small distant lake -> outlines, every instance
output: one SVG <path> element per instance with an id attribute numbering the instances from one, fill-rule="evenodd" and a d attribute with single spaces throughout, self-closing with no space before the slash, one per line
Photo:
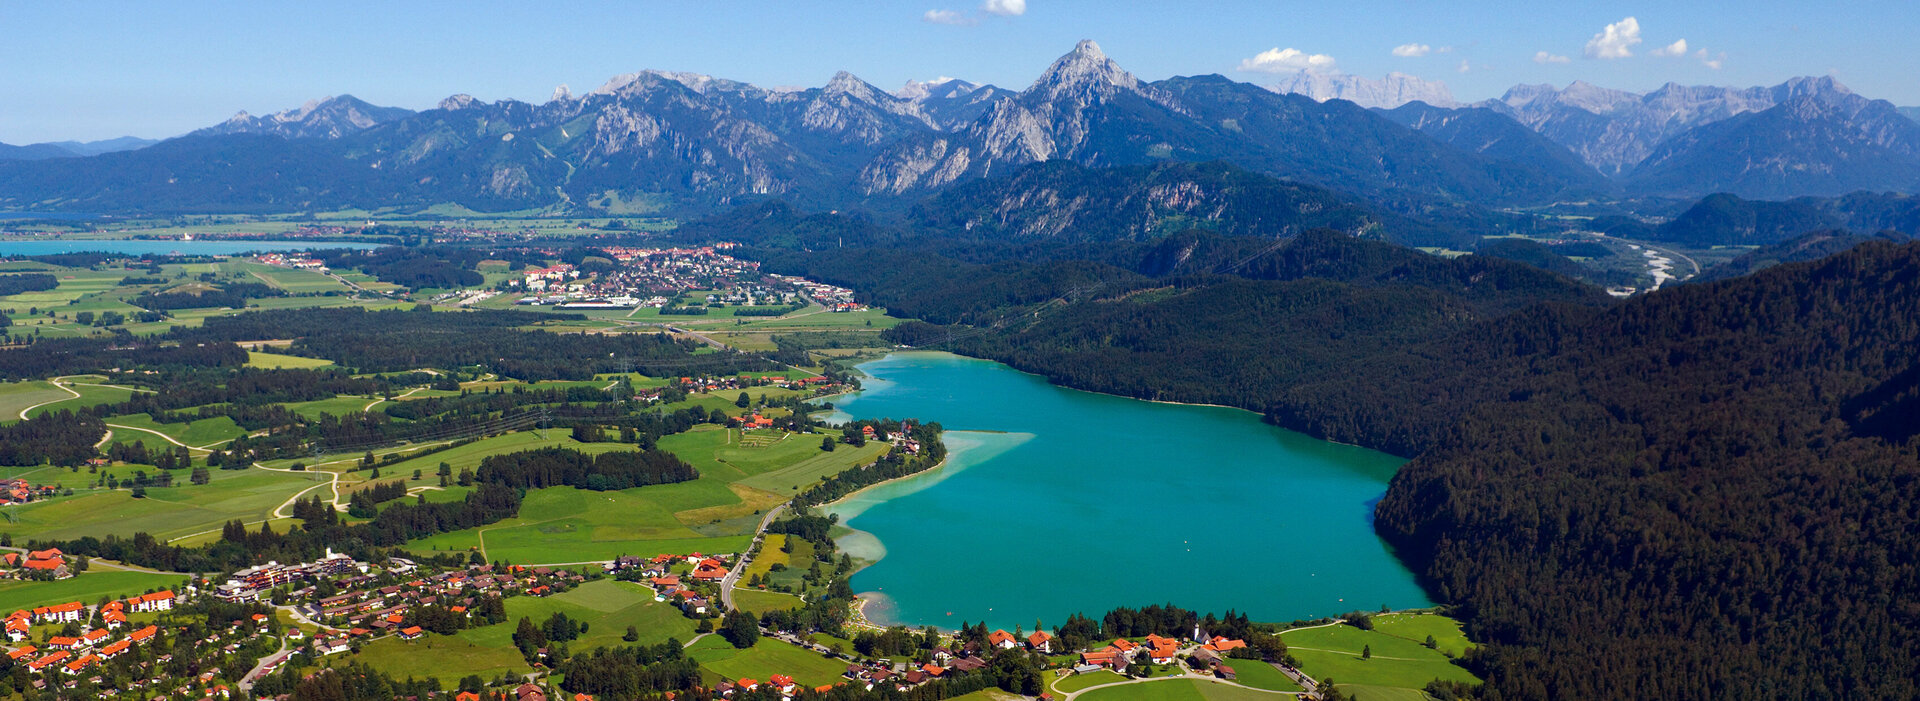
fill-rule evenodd
<path id="1" fill-rule="evenodd" d="M 1372 530 L 1372 507 L 1403 460 L 1384 453 L 1322 441 L 1265 424 L 1254 413 L 1224 408 L 1160 404 L 1061 388 L 998 363 L 941 353 L 907 352 L 860 365 L 870 378 L 860 393 L 835 398 L 838 419 L 891 417 L 938 421 L 948 430 L 949 462 L 938 470 L 868 490 L 831 507 L 856 532 L 841 539 L 842 548 L 879 562 L 853 576 L 852 587 L 873 599 L 866 612 L 878 622 L 956 628 L 965 620 L 1000 627 L 1056 625 L 1076 611 L 1096 616 L 1114 607 L 1169 603 L 1204 612 L 1236 610 L 1261 621 L 1288 621 L 1360 610 L 1429 606 L 1431 602 Z"/>
<path id="2" fill-rule="evenodd" d="M 294 251 L 314 249 L 376 249 L 380 244 L 349 242 L 299 241 L 167 240 L 101 239 L 60 239 L 56 240 L 0 240 L 0 256 L 15 255 L 42 255 L 87 252 L 101 252 L 136 256 L 150 254 L 213 255 L 233 255 L 261 252 Z"/>

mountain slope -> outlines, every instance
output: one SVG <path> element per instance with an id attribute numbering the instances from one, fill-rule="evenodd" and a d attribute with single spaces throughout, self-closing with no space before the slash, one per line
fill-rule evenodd
<path id="1" fill-rule="evenodd" d="M 1549 179 L 1568 183 L 1597 192 L 1607 191 L 1611 186 L 1602 175 L 1565 147 L 1529 129 L 1506 115 L 1485 108 L 1464 108 L 1450 109 L 1419 102 L 1410 102 L 1397 108 L 1378 112 L 1390 120 L 1426 134 L 1443 143 L 1504 162 L 1541 171 Z"/>
<path id="2" fill-rule="evenodd" d="M 1629 188 L 1640 193 L 1683 194 L 1729 192 L 1748 197 L 1780 198 L 1807 195 L 1838 195 L 1857 190 L 1920 191 L 1920 125 L 1899 114 L 1891 104 L 1843 92 L 1825 91 L 1793 96 L 1770 108 L 1698 127 L 1660 144 L 1632 173 Z"/>

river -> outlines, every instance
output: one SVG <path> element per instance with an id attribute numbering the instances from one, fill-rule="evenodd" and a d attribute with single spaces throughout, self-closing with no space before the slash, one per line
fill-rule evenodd
<path id="1" fill-rule="evenodd" d="M 1428 606 L 1431 602 L 1371 528 L 1371 509 L 1403 460 L 1384 453 L 1322 441 L 1265 424 L 1253 413 L 1227 408 L 1156 403 L 1061 388 L 1001 364 L 942 353 L 902 352 L 859 366 L 869 377 L 862 392 L 835 398 L 837 419 L 891 417 L 939 421 L 947 431 L 950 459 L 938 470 L 873 488 L 828 507 L 856 532 L 841 539 L 842 548 L 878 563 L 855 574 L 851 585 L 870 600 L 866 613 L 877 622 L 950 627 L 985 620 L 995 627 L 1057 625 L 1074 611 L 1096 616 L 1113 607 L 1169 603 L 1204 612 L 1240 611 L 1256 620 L 1281 622 L 1361 610 Z"/>

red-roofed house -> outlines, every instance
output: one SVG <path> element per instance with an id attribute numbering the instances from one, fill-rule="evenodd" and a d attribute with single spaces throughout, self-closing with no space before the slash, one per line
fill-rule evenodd
<path id="1" fill-rule="evenodd" d="M 31 645 L 28 645 L 8 652 L 8 657 L 13 660 L 18 660 L 24 657 L 30 656 L 36 652 L 38 649 Z"/>
<path id="2" fill-rule="evenodd" d="M 57 559 L 63 556 L 63 552 L 57 548 L 51 548 L 44 550 L 30 551 L 27 558 L 33 560 Z"/>
<path id="3" fill-rule="evenodd" d="M 775 674 L 770 677 L 770 684 L 784 694 L 791 693 L 795 687 L 795 683 L 792 677 L 784 674 Z"/>
<path id="4" fill-rule="evenodd" d="M 130 599 L 128 609 L 133 612 L 160 611 L 170 610 L 173 606 L 174 594 L 169 590 L 161 591 Z"/>
<path id="5" fill-rule="evenodd" d="M 1029 648 L 1035 651 L 1046 653 L 1050 653 L 1052 636 L 1043 631 L 1036 631 L 1027 637 L 1026 641 Z"/>
<path id="6" fill-rule="evenodd" d="M 1001 629 L 997 629 L 989 635 L 989 642 L 991 646 L 1006 649 L 1016 648 L 1019 644 L 1013 635 Z"/>
<path id="7" fill-rule="evenodd" d="M 423 630 L 418 626 L 410 626 L 399 631 L 399 635 L 402 639 L 409 640 L 417 639 L 423 635 Z"/>

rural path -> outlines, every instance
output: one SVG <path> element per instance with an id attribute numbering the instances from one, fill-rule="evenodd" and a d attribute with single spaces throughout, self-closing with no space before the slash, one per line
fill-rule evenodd
<path id="1" fill-rule="evenodd" d="M 750 558 L 746 554 L 754 552 L 764 539 L 765 531 L 778 514 L 787 508 L 787 503 L 782 503 L 769 510 L 758 525 L 753 540 L 734 566 L 721 581 L 720 588 L 722 603 L 726 609 L 731 610 L 735 608 L 733 600 L 733 590 L 750 563 Z"/>
<path id="2" fill-rule="evenodd" d="M 107 430 L 99 441 L 93 446 L 96 450 L 101 448 L 113 439 L 114 434 L 112 430 Z"/>

